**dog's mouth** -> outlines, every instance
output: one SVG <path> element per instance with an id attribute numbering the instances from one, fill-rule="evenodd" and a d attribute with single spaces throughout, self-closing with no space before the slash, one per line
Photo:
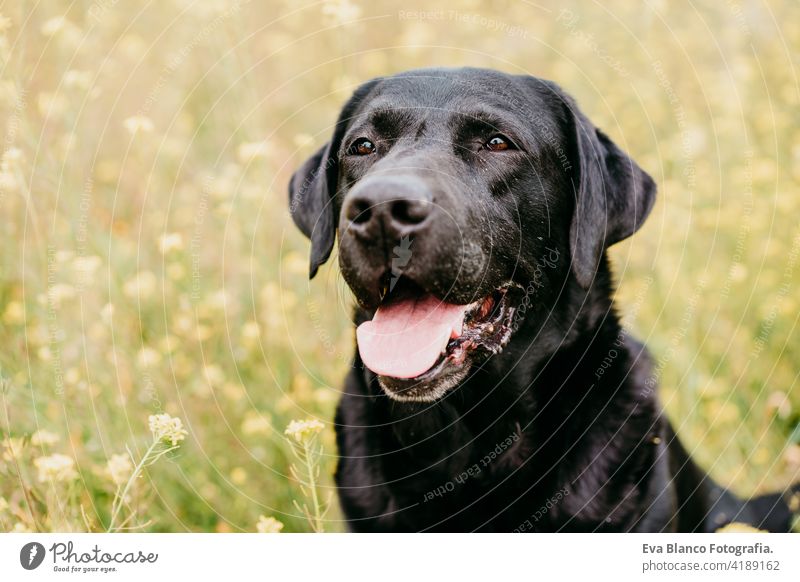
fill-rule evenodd
<path id="1" fill-rule="evenodd" d="M 357 330 L 358 347 L 362 360 L 367 367 L 379 376 L 382 385 L 389 395 L 402 400 L 433 400 L 464 378 L 473 362 L 502 351 L 512 335 L 515 318 L 523 288 L 513 283 L 506 283 L 481 299 L 466 305 L 453 304 L 439 299 L 407 279 L 401 278 L 394 290 L 388 295 L 377 309 L 372 320 L 362 323 Z"/>

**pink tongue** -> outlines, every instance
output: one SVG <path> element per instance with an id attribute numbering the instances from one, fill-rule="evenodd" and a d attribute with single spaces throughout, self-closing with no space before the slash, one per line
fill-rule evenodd
<path id="1" fill-rule="evenodd" d="M 438 359 L 450 339 L 461 335 L 464 316 L 467 306 L 445 303 L 431 295 L 427 294 L 418 298 L 395 301 L 378 308 L 373 320 L 362 323 L 357 329 L 357 338 L 360 355 L 366 366 L 376 374 L 398 378 L 413 378 L 429 370 Z"/>

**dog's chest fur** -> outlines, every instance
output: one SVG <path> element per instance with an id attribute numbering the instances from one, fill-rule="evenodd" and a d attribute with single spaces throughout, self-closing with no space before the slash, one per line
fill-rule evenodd
<path id="1" fill-rule="evenodd" d="M 504 531 L 582 531 L 630 529 L 640 517 L 643 498 L 648 497 L 646 467 L 653 467 L 655 449 L 648 439 L 660 430 L 653 422 L 653 410 L 620 393 L 613 399 L 605 399 L 600 385 L 590 388 L 597 393 L 586 394 L 587 387 L 565 384 L 553 394 L 534 395 L 533 389 L 511 393 L 477 373 L 463 394 L 478 395 L 467 401 L 457 393 L 435 405 L 418 406 L 396 403 L 383 396 L 369 373 L 355 369 L 351 373 L 337 419 L 340 452 L 343 456 L 337 474 L 342 504 L 355 530 Z M 475 383 L 488 382 L 483 392 Z M 519 382 L 508 382 L 508 387 L 519 387 Z M 540 381 L 548 383 L 545 369 Z M 490 390 L 491 398 L 480 398 Z"/>

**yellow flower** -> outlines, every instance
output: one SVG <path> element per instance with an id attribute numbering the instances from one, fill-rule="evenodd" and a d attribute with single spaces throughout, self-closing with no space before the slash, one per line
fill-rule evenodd
<path id="1" fill-rule="evenodd" d="M 204 298 L 202 306 L 203 307 L 209 310 L 217 310 L 224 311 L 228 309 L 232 301 L 232 299 L 229 292 L 221 289 L 212 292 L 206 297 Z"/>
<path id="2" fill-rule="evenodd" d="M 293 140 L 293 144 L 299 148 L 310 147 L 314 142 L 314 137 L 306 133 L 301 133 L 294 136 Z"/>
<path id="3" fill-rule="evenodd" d="M 60 283 L 56 283 L 49 288 L 47 295 L 48 305 L 55 309 L 59 308 L 62 304 L 64 300 L 72 299 L 76 294 L 75 288 L 71 285 Z"/>
<path id="4" fill-rule="evenodd" d="M 176 446 L 179 442 L 183 441 L 188 433 L 183 427 L 182 422 L 179 418 L 172 417 L 166 413 L 155 415 L 150 415 L 148 420 L 150 429 L 153 434 L 154 438 L 160 441 L 166 441 L 170 442 L 172 446 Z"/>
<path id="5" fill-rule="evenodd" d="M 161 253 L 165 255 L 174 250 L 179 250 L 183 248 L 183 236 L 179 233 L 169 233 L 162 235 L 159 239 L 159 248 Z"/>
<path id="6" fill-rule="evenodd" d="M 242 336 L 245 340 L 252 341 L 259 339 L 261 333 L 259 324 L 255 321 L 250 320 L 245 323 L 242 328 Z"/>
<path id="7" fill-rule="evenodd" d="M 266 435 L 270 433 L 271 429 L 271 425 L 269 419 L 253 411 L 248 411 L 241 425 L 242 432 L 247 435 Z"/>
<path id="8" fill-rule="evenodd" d="M 335 24 L 340 25 L 357 19 L 361 14 L 361 8 L 349 0 L 325 0 L 322 9 L 323 15 L 331 20 Z"/>
<path id="9" fill-rule="evenodd" d="M 289 273 L 307 276 L 308 272 L 308 260 L 302 254 L 295 252 L 290 252 L 282 261 L 282 265 Z"/>
<path id="10" fill-rule="evenodd" d="M 4 169 L 18 168 L 25 159 L 25 155 L 19 148 L 11 147 L 3 153 L 2 160 L 2 164 Z"/>
<path id="11" fill-rule="evenodd" d="M 55 454 L 50 456 L 40 457 L 34 460 L 34 465 L 38 471 L 38 478 L 40 482 L 47 482 L 51 481 L 62 482 L 70 481 L 76 479 L 78 475 L 74 467 L 74 461 L 71 457 L 60 454 Z"/>
<path id="12" fill-rule="evenodd" d="M 20 184 L 19 182 L 13 173 L 6 171 L 0 171 L 0 193 L 13 192 L 19 188 Z"/>
<path id="13" fill-rule="evenodd" d="M 316 403 L 322 406 L 333 405 L 337 402 L 340 395 L 338 391 L 327 387 L 320 387 L 313 391 L 313 397 Z"/>
<path id="14" fill-rule="evenodd" d="M 123 123 L 125 128 L 130 134 L 134 135 L 139 132 L 150 133 L 154 130 L 154 124 L 148 117 L 139 115 L 126 118 Z"/>
<path id="15" fill-rule="evenodd" d="M 107 473 L 111 480 L 117 485 L 122 485 L 127 482 L 132 473 L 134 467 L 128 454 L 112 454 L 107 463 Z"/>
<path id="16" fill-rule="evenodd" d="M 280 533 L 284 527 L 283 523 L 273 517 L 265 517 L 264 515 L 260 515 L 257 523 L 256 528 L 259 533 Z"/>
<path id="17" fill-rule="evenodd" d="M 65 264 L 73 259 L 75 255 L 74 251 L 63 249 L 55 251 L 55 257 L 56 261 L 60 264 Z"/>
<path id="18" fill-rule="evenodd" d="M 716 530 L 716 533 L 769 533 L 765 530 L 761 530 L 744 523 L 736 522 L 731 522 L 723 527 Z"/>
<path id="19" fill-rule="evenodd" d="M 67 70 L 63 77 L 63 82 L 66 88 L 76 88 L 86 90 L 92 85 L 92 75 L 91 71 L 71 70 Z"/>
<path id="20" fill-rule="evenodd" d="M 149 271 L 140 271 L 136 276 L 125 283 L 123 289 L 125 294 L 132 299 L 144 299 L 150 297 L 155 290 L 157 284 L 157 280 L 154 274 Z"/>
<path id="21" fill-rule="evenodd" d="M 262 158 L 267 156 L 270 152 L 271 148 L 269 143 L 265 141 L 259 142 L 247 142 L 240 144 L 237 150 L 237 156 L 240 162 L 244 164 L 251 162 L 257 158 L 261 157 Z"/>
<path id="22" fill-rule="evenodd" d="M 137 353 L 137 364 L 140 368 L 144 368 L 146 369 L 156 365 L 161 361 L 161 354 L 155 349 L 148 347 L 144 347 Z"/>
<path id="23" fill-rule="evenodd" d="M 246 394 L 245 388 L 240 384 L 236 382 L 231 382 L 229 381 L 224 383 L 221 390 L 222 394 L 228 399 L 235 402 L 240 400 L 244 398 Z"/>
<path id="24" fill-rule="evenodd" d="M 307 419 L 302 421 L 292 420 L 287 427 L 284 434 L 293 438 L 299 443 L 306 443 L 324 429 L 324 424 L 315 419 Z"/>
<path id="25" fill-rule="evenodd" d="M 93 276 L 102 264 L 102 258 L 92 255 L 90 256 L 81 256 L 74 259 L 72 265 L 72 269 L 80 281 L 85 283 L 91 281 Z"/>
<path id="26" fill-rule="evenodd" d="M 237 485 L 241 485 L 246 482 L 248 476 L 247 472 L 244 468 L 240 467 L 235 467 L 231 472 L 230 477 L 232 482 Z"/>
<path id="27" fill-rule="evenodd" d="M 45 429 L 40 429 L 33 434 L 31 439 L 31 443 L 36 446 L 49 446 L 53 445 L 59 441 L 59 436 Z"/>
<path id="28" fill-rule="evenodd" d="M 124 34 L 120 40 L 120 50 L 125 56 L 131 60 L 138 62 L 147 49 L 147 43 L 142 37 L 134 33 Z"/>
<path id="29" fill-rule="evenodd" d="M 67 99 L 63 95 L 46 92 L 41 92 L 37 97 L 37 107 L 40 114 L 46 118 L 51 117 L 55 118 L 63 114 L 68 105 Z"/>
<path id="30" fill-rule="evenodd" d="M 110 325 L 112 323 L 114 311 L 114 305 L 110 303 L 106 303 L 102 308 L 100 312 L 100 318 L 106 325 Z"/>
<path id="31" fill-rule="evenodd" d="M 0 514 L 1 514 L 7 510 L 8 510 L 9 506 L 8 502 L 6 500 L 4 497 L 0 497 Z"/>
<path id="32" fill-rule="evenodd" d="M 50 19 L 45 22 L 40 29 L 42 34 L 46 36 L 52 36 L 65 27 L 66 20 L 63 16 L 59 16 Z"/>
<path id="33" fill-rule="evenodd" d="M 781 418 L 789 418 L 792 411 L 791 403 L 786 393 L 779 391 L 775 391 L 770 394 L 766 402 L 766 408 L 770 413 L 774 412 Z"/>
<path id="34" fill-rule="evenodd" d="M 786 449 L 783 456 L 786 462 L 792 467 L 800 467 L 800 445 L 796 444 L 790 444 Z M 800 510 L 800 507 L 797 508 Z"/>
<path id="35" fill-rule="evenodd" d="M 217 387 L 223 384 L 225 380 L 225 375 L 221 368 L 214 364 L 212 364 L 204 367 L 202 373 L 205 378 L 207 383 L 213 388 Z"/>
<path id="36" fill-rule="evenodd" d="M 736 263 L 730 267 L 729 271 L 729 275 L 732 281 L 736 282 L 740 282 L 746 279 L 748 273 L 746 266 L 740 263 Z"/>
<path id="37" fill-rule="evenodd" d="M 64 373 L 64 379 L 67 384 L 73 386 L 77 385 L 81 379 L 80 370 L 75 367 L 69 367 Z"/>
<path id="38" fill-rule="evenodd" d="M 25 322 L 25 309 L 22 303 L 18 301 L 12 301 L 7 305 L 3 315 L 3 321 L 7 324 L 12 325 L 17 324 L 21 324 Z"/>
<path id="39" fill-rule="evenodd" d="M 118 178 L 120 171 L 119 165 L 116 161 L 108 159 L 98 160 L 95 166 L 95 175 L 99 181 L 107 183 L 114 183 Z"/>
<path id="40" fill-rule="evenodd" d="M 3 455 L 3 459 L 9 462 L 13 461 L 14 459 L 19 460 L 21 456 L 23 448 L 23 440 L 20 438 L 15 438 L 7 437 L 3 442 L 3 446 L 5 450 Z"/>
<path id="41" fill-rule="evenodd" d="M 174 281 L 179 281 L 183 279 L 186 275 L 186 267 L 179 263 L 170 263 L 166 269 L 167 276 Z"/>

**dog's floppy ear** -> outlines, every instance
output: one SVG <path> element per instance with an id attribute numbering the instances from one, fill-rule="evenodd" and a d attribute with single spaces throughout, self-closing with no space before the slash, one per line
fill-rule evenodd
<path id="1" fill-rule="evenodd" d="M 338 158 L 341 142 L 351 119 L 360 104 L 380 79 L 374 79 L 358 88 L 342 109 L 331 140 L 308 159 L 293 175 L 289 184 L 290 213 L 296 225 L 311 241 L 310 266 L 309 277 L 313 278 L 322 264 L 326 262 L 332 251 L 335 240 L 337 218 L 335 214 L 334 198 L 338 186 L 339 162 Z"/>
<path id="2" fill-rule="evenodd" d="M 293 175 L 289 183 L 290 213 L 296 225 L 311 241 L 310 264 L 310 278 L 314 277 L 318 269 L 330 256 L 335 239 L 335 220 L 332 197 L 335 190 L 336 174 L 331 182 L 328 177 L 328 166 L 335 166 L 336 154 L 330 155 L 330 141 L 308 159 Z M 333 189 L 328 189 L 330 183 Z"/>
<path id="3" fill-rule="evenodd" d="M 557 92 L 564 102 L 570 134 L 574 140 L 572 150 L 577 163 L 575 187 L 576 193 L 575 208 L 570 229 L 570 245 L 572 257 L 572 270 L 581 286 L 588 289 L 593 281 L 600 261 L 606 248 L 629 237 L 640 228 L 650 212 L 655 201 L 656 185 L 652 178 L 579 111 L 573 99 L 557 88 Z"/>

